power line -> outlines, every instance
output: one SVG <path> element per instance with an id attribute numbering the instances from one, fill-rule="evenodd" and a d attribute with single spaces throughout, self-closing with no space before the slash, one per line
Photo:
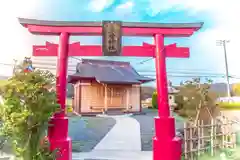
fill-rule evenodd
<path id="1" fill-rule="evenodd" d="M 186 69 L 172 68 L 167 68 L 167 71 L 172 71 L 170 70 L 177 71 L 197 71 L 210 72 L 216 72 L 214 70 L 200 69 Z M 155 72 L 154 68 L 153 70 L 141 70 L 143 69 L 137 71 L 140 71 L 149 72 L 147 71 L 151 72 Z"/>
<path id="2" fill-rule="evenodd" d="M 215 73 L 205 72 L 203 71 L 208 71 L 210 70 L 206 70 L 190 69 L 192 70 L 186 69 L 170 69 L 174 70 L 176 71 L 167 71 L 167 75 L 170 77 L 213 77 L 217 78 L 217 77 L 221 78 L 225 77 L 225 74 L 223 73 Z M 154 70 L 137 70 L 137 71 L 140 75 L 147 76 L 155 77 L 157 75 L 151 74 L 151 71 L 153 73 L 157 72 Z M 50 66 L 42 66 L 45 64 L 43 63 L 42 62 L 41 67 L 35 64 L 36 68 L 39 68 L 51 70 L 56 70 L 56 68 L 54 64 L 52 66 L 49 62 L 48 65 Z M 69 67 L 68 71 L 73 72 L 77 71 L 76 70 L 74 65 L 70 66 L 75 68 L 74 69 L 70 69 Z M 69 57 L 80 61 L 82 60 L 81 58 L 73 57 Z M 232 75 L 228 77 L 231 78 L 237 78 L 233 75 Z M 168 68 L 167 70 L 169 70 Z M 148 74 L 149 72 L 150 74 Z"/>
<path id="3" fill-rule="evenodd" d="M 177 73 L 181 72 L 179 73 L 193 74 L 191 73 L 198 74 L 213 74 L 222 75 L 225 73 L 217 73 L 212 70 L 198 69 L 179 69 L 171 68 L 167 68 L 167 71 L 173 73 L 177 72 Z M 43 65 L 50 65 L 46 68 L 48 68 L 51 69 L 49 68 L 55 69 L 55 65 L 49 62 L 48 63 L 46 62 L 39 62 L 36 64 Z M 148 70 L 136 69 L 137 72 L 157 72 L 154 70 Z M 70 58 L 75 59 L 79 61 L 81 61 L 81 58 L 74 57 L 70 57 Z M 74 68 L 77 66 L 69 64 L 68 68 L 69 67 L 74 67 Z M 150 60 L 149 58 L 148 60 Z M 213 73 L 210 73 L 211 72 Z"/>
<path id="4" fill-rule="evenodd" d="M 166 73 L 171 74 L 182 74 L 192 76 L 190 75 L 195 75 L 210 76 L 219 76 L 223 77 L 226 75 L 222 73 L 215 73 L 199 72 L 182 72 L 174 71 L 176 72 L 172 71 L 169 71 Z M 154 75 L 155 71 L 151 73 L 151 72 L 146 73 L 145 71 L 145 73 L 141 71 L 136 71 L 141 75 Z M 50 70 L 56 70 L 56 68 L 54 67 L 50 68 L 52 67 L 40 67 L 37 65 L 35 65 L 36 68 L 40 68 Z M 68 69 L 68 71 L 73 72 L 77 71 L 76 70 L 75 68 L 73 69 Z M 236 75 L 230 75 L 233 77 Z"/>
<path id="5" fill-rule="evenodd" d="M 137 64 L 144 64 L 144 63 L 149 61 L 155 58 L 152 57 L 150 58 L 149 59 L 138 62 Z"/>
<path id="6" fill-rule="evenodd" d="M 182 72 L 189 73 L 187 72 L 192 73 L 201 73 L 199 72 L 206 74 L 204 73 L 209 74 L 225 74 L 223 73 L 217 73 L 212 70 L 194 69 L 179 69 L 167 68 L 167 71 L 170 72 Z M 35 66 L 39 66 L 39 67 L 41 66 L 43 68 L 55 69 L 56 68 L 56 64 L 55 63 L 47 62 L 34 61 Z M 154 70 L 138 69 L 137 69 L 135 70 L 138 72 L 157 72 Z M 68 68 L 76 68 L 76 66 L 77 65 L 69 63 L 71 64 L 68 64 Z"/>
<path id="7" fill-rule="evenodd" d="M 166 71 L 169 73 L 176 73 L 191 74 L 204 74 L 219 75 L 226 75 L 223 73 L 215 73 L 211 72 L 213 73 L 207 72 L 197 72 L 189 70 L 189 72 L 177 71 Z M 137 70 L 138 72 L 143 73 L 154 73 L 157 71 L 147 71 Z"/>
<path id="8" fill-rule="evenodd" d="M 209 75 L 181 75 L 167 74 L 167 76 L 172 77 L 213 77 L 220 78 L 224 78 L 224 76 Z M 146 76 L 155 77 L 155 75 L 150 75 L 142 74 L 144 75 L 140 74 L 143 76 Z M 235 77 L 231 77 L 229 78 L 234 78 L 235 80 Z"/>
<path id="9" fill-rule="evenodd" d="M 177 71 L 177 72 L 179 71 L 184 72 L 182 71 L 191 72 L 198 73 L 198 71 L 200 72 L 214 72 L 213 70 L 201 69 L 182 69 L 176 68 L 178 69 L 174 68 L 167 68 L 168 71 L 173 72 Z M 54 69 L 55 67 L 55 63 L 48 62 L 36 61 L 38 62 L 34 62 L 40 65 L 48 65 L 53 67 Z M 147 70 L 137 69 L 138 72 L 155 72 L 155 70 Z M 83 59 L 75 57 L 71 57 L 69 58 L 75 59 L 79 61 L 80 61 Z M 149 59 L 136 63 L 138 64 L 145 61 L 151 60 L 153 58 L 149 58 Z M 69 67 L 76 67 L 74 64 L 74 66 L 70 64 L 69 63 Z M 213 73 L 209 73 L 211 74 Z M 221 74 L 220 72 L 219 74 Z M 197 72 L 194 72 L 195 71 Z"/>
<path id="10" fill-rule="evenodd" d="M 216 75 L 214 74 L 220 75 L 224 75 L 224 73 L 209 73 L 214 71 L 210 70 L 198 69 L 179 69 L 167 68 L 167 72 L 176 73 L 176 72 L 178 73 L 193 74 L 191 73 L 198 74 L 212 74 Z M 139 72 L 157 72 L 154 70 L 144 70 L 143 70 L 140 69 L 135 71 Z M 80 61 L 81 61 L 81 58 L 71 57 L 69 57 Z M 144 61 L 147 61 L 153 59 L 151 58 L 148 59 Z M 209 72 L 204 72 L 206 71 L 211 71 Z M 200 72 L 197 72 L 198 71 Z"/>
<path id="11" fill-rule="evenodd" d="M 167 73 L 185 74 L 199 74 L 203 75 L 201 74 L 208 75 L 219 75 L 223 76 L 225 75 L 224 73 L 204 72 L 204 70 L 186 70 L 184 71 L 176 69 L 175 71 L 171 70 L 167 70 Z M 35 67 L 38 68 L 46 69 L 51 70 L 56 70 L 56 66 L 54 64 L 48 63 L 44 64 L 46 63 L 35 63 Z M 157 71 L 153 70 L 136 70 L 138 73 L 143 74 L 155 73 Z M 75 65 L 73 66 L 74 65 L 69 65 L 68 71 L 75 72 L 76 65 L 75 67 Z M 13 66 L 13 64 L 6 64 L 9 65 Z M 230 76 L 234 76 L 236 75 L 232 75 Z"/>
<path id="12" fill-rule="evenodd" d="M 225 76 L 211 75 L 200 75 L 194 74 L 196 75 L 191 75 L 177 74 L 172 74 L 168 73 L 167 76 L 182 77 L 223 77 Z M 139 75 L 146 76 L 150 76 L 154 77 L 157 75 L 149 74 L 141 74 Z"/>
<path id="13" fill-rule="evenodd" d="M 225 77 L 227 76 L 223 73 L 217 73 L 201 72 L 184 72 L 174 71 L 176 72 L 172 71 L 167 71 L 167 74 L 182 74 L 188 76 L 194 75 L 203 76 L 216 76 Z M 155 75 L 154 73 L 156 72 L 152 72 L 152 74 L 148 72 L 149 73 L 144 72 L 146 73 L 142 72 L 139 72 L 140 74 L 145 75 Z M 235 75 L 229 75 L 229 78 L 238 77 Z"/>
<path id="14" fill-rule="evenodd" d="M 184 72 L 174 71 L 176 72 L 172 71 L 168 71 L 167 74 L 170 75 L 175 75 L 189 77 L 200 77 L 198 76 L 205 77 L 224 77 L 227 76 L 223 73 L 215 73 L 199 72 Z M 137 71 L 140 75 L 153 76 L 155 76 L 155 71 L 151 73 L 152 72 L 145 72 Z M 57 69 L 54 67 L 41 67 L 37 65 L 34 66 L 37 68 L 45 69 L 50 70 L 52 70 L 53 71 Z M 74 68 L 70 69 L 69 67 L 68 72 L 74 72 L 77 70 Z M 233 78 L 238 77 L 234 75 L 231 75 L 228 77 Z"/>
<path id="15" fill-rule="evenodd" d="M 0 65 L 14 66 L 13 65 L 13 64 L 4 63 L 0 63 Z"/>

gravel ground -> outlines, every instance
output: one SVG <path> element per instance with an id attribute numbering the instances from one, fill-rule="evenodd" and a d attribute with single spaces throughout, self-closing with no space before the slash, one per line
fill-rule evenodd
<path id="1" fill-rule="evenodd" d="M 72 139 L 72 147 L 73 152 L 87 152 L 92 150 L 100 141 L 109 131 L 115 124 L 116 122 L 113 118 L 105 117 L 81 117 L 75 116 L 69 118 L 69 135 Z"/>
<path id="2" fill-rule="evenodd" d="M 152 137 L 153 137 L 155 132 L 154 125 L 154 117 L 158 116 L 157 115 L 157 112 L 153 110 L 148 109 L 144 109 L 143 112 L 147 113 L 146 114 L 140 115 L 134 115 L 133 118 L 135 118 L 140 124 L 141 135 L 142 151 L 152 151 Z M 183 126 L 182 120 L 178 117 L 177 119 L 176 117 L 176 129 L 181 129 Z"/>

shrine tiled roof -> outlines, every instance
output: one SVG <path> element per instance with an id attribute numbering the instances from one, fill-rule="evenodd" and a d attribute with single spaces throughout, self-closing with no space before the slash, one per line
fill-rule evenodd
<path id="1" fill-rule="evenodd" d="M 76 69 L 76 73 L 72 75 L 69 76 L 68 79 L 70 83 L 73 83 L 81 79 L 90 78 L 94 79 L 100 83 L 115 84 L 138 84 L 152 81 L 155 79 L 153 79 L 139 75 L 136 71 L 130 64 L 129 62 L 110 61 L 106 60 L 100 60 L 82 59 L 80 63 L 78 63 Z"/>

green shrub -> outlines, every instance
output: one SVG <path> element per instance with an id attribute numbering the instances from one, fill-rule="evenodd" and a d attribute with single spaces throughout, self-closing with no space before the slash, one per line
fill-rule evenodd
<path id="1" fill-rule="evenodd" d="M 158 108 L 157 101 L 157 92 L 153 92 L 152 97 L 152 108 L 158 109 L 156 108 Z"/>
<path id="2" fill-rule="evenodd" d="M 0 93 L 4 100 L 4 104 L 0 105 L 0 120 L 2 123 L 0 130 L 1 134 L 10 142 L 17 159 L 20 160 L 56 160 L 56 154 L 55 150 L 51 151 L 49 147 L 49 143 L 47 137 L 45 137 L 47 128 L 48 128 L 48 123 L 52 115 L 60 109 L 59 105 L 57 104 L 55 91 L 48 90 L 53 87 L 55 80 L 55 76 L 49 72 L 42 71 L 38 70 L 34 70 L 33 72 L 28 72 L 26 73 L 22 71 L 16 72 L 13 77 L 9 79 L 7 84 L 2 87 Z"/>

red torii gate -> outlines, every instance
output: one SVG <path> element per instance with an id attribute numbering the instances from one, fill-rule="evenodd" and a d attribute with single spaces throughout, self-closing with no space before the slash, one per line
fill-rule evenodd
<path id="1" fill-rule="evenodd" d="M 196 31 L 202 27 L 203 23 L 173 23 L 169 24 L 153 23 L 142 23 L 122 22 L 122 27 L 121 31 L 124 36 L 147 36 L 154 37 L 155 43 L 154 45 L 143 43 L 143 46 L 123 46 L 122 49 L 121 56 L 153 57 L 155 58 L 156 72 L 156 79 L 158 98 L 157 97 L 158 107 L 158 115 L 160 116 L 155 118 L 155 135 L 153 138 L 153 160 L 181 160 L 181 140 L 175 136 L 175 125 L 174 118 L 170 116 L 168 100 L 167 80 L 166 71 L 166 57 L 187 58 L 189 57 L 189 48 L 183 47 L 177 47 L 175 43 L 164 47 L 164 37 L 189 37 Z M 74 43 L 69 45 L 69 39 L 70 35 L 78 35 L 97 36 L 102 35 L 102 22 L 77 22 L 55 21 L 49 21 L 29 19 L 19 18 L 19 22 L 33 34 L 48 35 L 60 35 L 59 45 L 46 42 L 45 46 L 33 46 L 33 56 L 58 56 L 56 78 L 56 89 L 58 102 L 63 110 L 62 112 L 54 115 L 51 121 L 54 126 L 49 128 L 48 136 L 52 148 L 59 148 L 63 156 L 58 160 L 71 160 L 71 140 L 68 136 L 68 120 L 65 113 L 67 74 L 67 68 L 68 56 L 102 56 L 102 46 L 90 45 L 86 46 L 79 43 Z"/>

